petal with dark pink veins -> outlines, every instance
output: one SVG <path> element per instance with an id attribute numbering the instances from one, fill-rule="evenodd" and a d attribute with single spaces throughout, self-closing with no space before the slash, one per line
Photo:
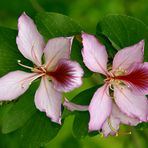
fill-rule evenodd
<path id="1" fill-rule="evenodd" d="M 146 63 L 136 63 L 131 65 L 128 69 L 126 74 L 121 76 L 117 76 L 116 78 L 123 81 L 126 85 L 128 85 L 131 90 L 132 92 L 133 90 L 133 93 L 140 95 L 147 95 L 148 93 L 148 62 L 144 62 Z"/>
<path id="2" fill-rule="evenodd" d="M 82 85 L 82 81 L 83 71 L 79 64 L 76 62 L 65 59 L 61 60 L 60 60 L 55 69 L 56 70 L 47 73 L 52 79 L 55 90 L 56 88 L 58 91 L 67 92 L 73 90 L 73 89 L 81 86 Z"/>

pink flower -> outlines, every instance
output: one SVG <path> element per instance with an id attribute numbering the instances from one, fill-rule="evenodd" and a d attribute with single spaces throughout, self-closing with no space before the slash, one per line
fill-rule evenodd
<path id="1" fill-rule="evenodd" d="M 115 134 L 119 127 L 120 123 L 135 125 L 142 121 L 147 122 L 148 120 L 148 101 L 145 95 L 148 94 L 148 62 L 143 63 L 144 47 L 144 42 L 143 40 L 133 46 L 127 47 L 117 52 L 114 58 L 112 68 L 107 67 L 108 58 L 105 46 L 100 43 L 95 36 L 84 33 L 82 35 L 83 48 L 82 52 L 83 60 L 85 64 L 91 71 L 105 75 L 107 77 L 104 81 L 104 85 L 97 90 L 94 95 L 89 105 L 88 109 L 90 113 L 89 130 L 91 131 L 98 130 L 102 130 L 105 136 L 109 134 Z M 68 103 L 65 106 L 71 107 Z"/>
<path id="2" fill-rule="evenodd" d="M 62 96 L 61 92 L 67 92 L 72 90 L 75 88 L 81 86 L 82 82 L 83 71 L 78 63 L 73 61 L 69 61 L 72 41 L 72 38 L 61 37 L 52 39 L 51 38 L 45 46 L 43 38 L 37 30 L 36 26 L 31 18 L 24 13 L 20 17 L 18 23 L 18 28 L 19 32 L 16 40 L 18 47 L 19 51 L 23 54 L 23 56 L 33 62 L 34 67 L 30 67 L 22 64 L 19 59 L 18 64 L 26 68 L 29 68 L 33 73 L 24 72 L 19 70 L 11 72 L 0 78 L 0 100 L 3 101 L 9 100 L 14 100 L 25 92 L 33 81 L 41 76 L 41 82 L 39 87 L 36 92 L 35 97 L 35 104 L 37 108 L 41 111 L 46 112 L 46 115 L 51 118 L 53 122 L 61 123 L 61 110 Z M 45 64 L 42 64 L 42 57 L 44 53 Z"/>

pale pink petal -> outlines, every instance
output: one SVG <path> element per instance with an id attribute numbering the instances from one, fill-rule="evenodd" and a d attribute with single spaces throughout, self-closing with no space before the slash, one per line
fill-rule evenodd
<path id="1" fill-rule="evenodd" d="M 15 99 L 24 93 L 29 87 L 33 80 L 34 80 L 41 76 L 40 75 L 33 73 L 29 73 L 21 71 L 13 71 L 15 72 L 11 72 L 0 78 L 0 100 L 2 101 L 13 100 Z"/>
<path id="2" fill-rule="evenodd" d="M 109 135 L 114 135 L 118 132 L 119 128 L 120 120 L 119 119 L 114 117 L 111 115 L 104 123 L 102 127 L 102 132 L 105 137 L 107 137 Z"/>
<path id="3" fill-rule="evenodd" d="M 118 76 L 115 78 L 121 80 L 132 90 L 130 91 L 134 91 L 132 92 L 139 95 L 144 95 L 148 94 L 148 68 L 147 64 L 148 62 L 144 62 L 146 63 L 135 63 L 128 67 L 127 71 L 125 75 Z"/>
<path id="4" fill-rule="evenodd" d="M 70 57 L 71 46 L 72 42 L 72 38 L 68 37 L 70 38 L 62 37 L 57 37 L 59 38 L 50 39 L 47 44 L 44 50 L 45 60 L 45 67 L 46 65 L 47 69 L 51 69 L 56 66 L 56 65 L 59 61 L 61 59 L 69 59 Z"/>
<path id="5" fill-rule="evenodd" d="M 45 77 L 43 77 L 41 81 L 40 85 L 36 92 L 35 97 L 35 104 L 38 109 L 42 112 L 46 112 L 46 115 L 54 122 L 61 124 L 61 104 L 62 98 L 61 93 L 60 93 L 54 89 L 51 82 Z"/>
<path id="6" fill-rule="evenodd" d="M 68 110 L 73 111 L 87 111 L 88 110 L 88 106 L 84 105 L 80 105 L 70 102 L 66 99 L 64 100 L 64 104 L 63 104 Z"/>
<path id="7" fill-rule="evenodd" d="M 148 101 L 146 97 L 147 96 L 140 96 L 133 94 L 131 90 L 127 87 L 123 85 L 124 86 L 114 86 L 114 93 L 115 101 L 118 106 L 122 112 L 126 114 L 128 116 L 133 118 L 137 118 L 141 121 L 147 121 L 148 115 Z"/>
<path id="8" fill-rule="evenodd" d="M 113 63 L 113 68 L 114 70 L 120 68 L 124 69 L 125 70 L 132 64 L 136 62 L 138 63 L 141 62 L 139 63 L 143 62 L 144 50 L 144 40 L 140 41 L 140 42 L 136 44 L 125 48 L 117 52 L 117 53 L 114 58 Z"/>
<path id="9" fill-rule="evenodd" d="M 105 75 L 107 75 L 107 63 L 108 57 L 105 46 L 100 43 L 95 36 L 84 33 L 82 35 L 82 39 L 83 47 L 82 52 L 83 60 L 85 64 L 91 71 L 101 73 Z"/>
<path id="10" fill-rule="evenodd" d="M 18 48 L 25 58 L 29 59 L 30 60 L 35 64 L 39 66 L 41 65 L 41 59 L 45 45 L 43 38 L 38 31 L 36 27 L 36 26 L 31 18 L 24 13 L 20 16 L 20 17 L 18 21 L 18 35 L 16 40 L 17 42 Z"/>
<path id="11" fill-rule="evenodd" d="M 121 123 L 129 125 L 136 126 L 139 122 L 139 120 L 135 118 L 133 118 L 128 116 L 122 112 L 120 110 L 116 104 L 114 103 L 113 102 L 112 112 L 112 116 L 115 118 L 119 119 Z"/>
<path id="12" fill-rule="evenodd" d="M 82 81 L 83 71 L 79 64 L 76 62 L 65 59 L 61 60 L 60 60 L 58 64 L 57 65 L 57 66 L 54 71 L 48 72 L 47 75 L 48 75 L 52 78 L 54 87 L 56 89 L 59 91 L 66 92 L 73 90 L 73 89 L 81 86 L 82 85 Z"/>
<path id="13" fill-rule="evenodd" d="M 93 97 L 89 106 L 90 117 L 89 126 L 89 130 L 91 131 L 95 130 L 99 130 L 103 127 L 102 126 L 106 120 L 110 115 L 112 106 L 112 101 L 110 96 L 109 95 L 109 90 L 107 85 L 105 83 L 105 85 L 99 88 L 95 93 Z"/>

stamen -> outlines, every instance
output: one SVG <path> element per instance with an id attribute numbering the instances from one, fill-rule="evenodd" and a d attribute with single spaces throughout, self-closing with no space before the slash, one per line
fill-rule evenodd
<path id="1" fill-rule="evenodd" d="M 113 127 L 111 123 L 110 118 L 107 118 L 107 121 L 110 128 L 113 132 L 117 133 L 117 130 Z"/>
<path id="2" fill-rule="evenodd" d="M 18 64 L 23 67 L 28 69 L 33 70 L 35 68 L 28 66 L 27 66 L 21 63 L 21 60 L 17 60 Z"/>
<path id="3" fill-rule="evenodd" d="M 110 83 L 109 87 L 113 92 L 114 90 L 112 83 L 111 85 Z"/>
<path id="4" fill-rule="evenodd" d="M 116 136 L 123 135 L 131 135 L 133 133 L 129 132 L 118 132 L 117 131 Z"/>
<path id="5" fill-rule="evenodd" d="M 131 135 L 131 132 L 117 132 L 117 130 L 113 127 L 109 118 L 108 117 L 107 121 L 110 128 L 114 133 L 115 131 L 115 136 L 124 135 Z"/>

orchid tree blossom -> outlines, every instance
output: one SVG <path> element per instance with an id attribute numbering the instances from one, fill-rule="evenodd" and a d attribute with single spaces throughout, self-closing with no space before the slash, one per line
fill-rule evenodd
<path id="1" fill-rule="evenodd" d="M 118 51 L 113 60 L 112 67 L 108 67 L 108 57 L 107 52 L 105 46 L 100 43 L 98 39 L 94 36 L 83 32 L 82 37 L 83 47 L 82 52 L 83 60 L 86 66 L 92 71 L 96 73 L 102 74 L 107 77 L 104 80 L 104 85 L 97 90 L 94 95 L 92 99 L 88 108 L 90 115 L 89 127 L 89 131 L 102 130 L 105 135 L 111 134 L 115 134 L 119 127 L 119 123 L 123 123 L 132 125 L 136 125 L 140 122 L 148 122 L 148 101 L 145 95 L 148 94 L 148 62 L 143 62 L 144 52 L 144 40 L 143 40 L 136 44 L 122 49 Z M 72 104 L 65 103 L 70 108 Z"/>
<path id="2" fill-rule="evenodd" d="M 38 31 L 36 26 L 31 18 L 24 13 L 20 17 L 18 21 L 18 35 L 16 39 L 17 45 L 19 50 L 24 57 L 33 62 L 34 67 L 30 67 L 22 64 L 20 59 L 18 59 L 18 64 L 26 68 L 30 69 L 32 73 L 24 72 L 19 70 L 11 72 L 0 78 L 0 101 L 10 101 L 16 99 L 26 91 L 34 80 L 41 77 L 40 85 L 35 94 L 35 104 L 38 109 L 43 112 L 46 112 L 46 114 L 52 121 L 61 124 L 61 110 L 62 96 L 62 92 L 67 92 L 72 90 L 75 88 L 79 87 L 82 83 L 83 70 L 78 63 L 70 60 L 70 53 L 72 41 L 72 37 L 67 38 L 65 37 L 61 37 L 50 39 L 45 45 L 44 39 Z M 42 58 L 44 55 L 45 62 L 46 63 L 42 64 Z"/>

